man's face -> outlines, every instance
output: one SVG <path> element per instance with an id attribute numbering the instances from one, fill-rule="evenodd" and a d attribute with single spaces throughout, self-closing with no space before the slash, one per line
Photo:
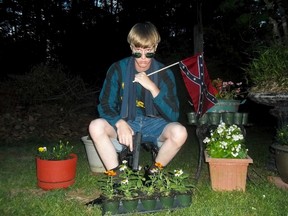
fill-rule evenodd
<path id="1" fill-rule="evenodd" d="M 132 46 L 131 45 L 132 55 L 135 59 L 136 67 L 136 69 L 140 72 L 148 70 L 151 64 L 151 61 L 155 54 L 155 48 L 138 48 Z"/>

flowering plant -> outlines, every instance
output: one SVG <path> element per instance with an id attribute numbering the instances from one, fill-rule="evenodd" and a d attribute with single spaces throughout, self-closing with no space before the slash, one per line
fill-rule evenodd
<path id="1" fill-rule="evenodd" d="M 168 171 L 164 170 L 162 164 L 160 163 L 155 163 L 156 168 L 152 170 L 155 180 L 155 184 L 156 188 L 158 188 L 160 194 L 164 196 L 168 196 L 173 193 L 186 193 L 190 191 L 194 186 L 188 182 L 188 174 L 185 174 L 182 169 L 177 169 L 172 172 L 173 171 Z"/>
<path id="2" fill-rule="evenodd" d="M 151 177 L 149 178 L 153 177 L 154 179 L 155 188 L 157 188 L 158 192 L 163 195 L 165 196 L 169 196 L 171 194 L 172 190 L 171 185 L 171 181 L 168 174 L 166 170 L 163 169 L 163 165 L 161 163 L 157 162 L 155 162 L 155 168 L 151 170 Z"/>
<path id="3" fill-rule="evenodd" d="M 141 191 L 144 195 L 148 197 L 152 197 L 156 195 L 158 193 L 157 184 L 158 178 L 157 173 L 160 171 L 158 170 L 160 169 L 156 168 L 151 171 L 152 173 L 148 175 L 145 179 L 145 181 L 141 190 Z"/>
<path id="4" fill-rule="evenodd" d="M 120 184 L 118 188 L 116 189 L 119 191 L 120 195 L 123 195 L 123 198 L 128 200 L 137 197 L 138 195 L 139 190 L 142 188 L 144 178 L 140 171 L 141 171 L 141 167 L 140 166 L 138 171 L 134 171 L 126 164 L 129 163 L 125 160 L 123 160 L 119 170 L 120 170 L 119 178 L 120 180 Z"/>
<path id="5" fill-rule="evenodd" d="M 118 198 L 124 200 L 130 200 L 136 197 L 140 197 L 140 195 L 144 195 L 146 197 L 156 197 L 160 194 L 164 196 L 168 196 L 174 193 L 185 193 L 190 191 L 194 187 L 189 182 L 188 175 L 184 173 L 181 169 L 171 172 L 164 170 L 161 163 L 155 163 L 155 168 L 151 170 L 149 176 L 143 175 L 141 166 L 137 172 L 133 170 L 127 166 L 127 162 L 125 159 L 119 167 L 119 172 L 118 177 L 116 171 L 110 170 L 105 172 L 107 178 L 100 179 L 100 187 L 102 192 L 102 196 L 107 199 Z"/>
<path id="6" fill-rule="evenodd" d="M 283 145 L 288 145 L 288 125 L 284 125 L 286 126 L 280 127 L 281 128 L 277 129 L 276 136 L 275 138 L 278 144 Z"/>
<path id="7" fill-rule="evenodd" d="M 218 78 L 212 81 L 212 85 L 214 86 L 217 91 L 216 95 L 216 98 L 221 99 L 236 99 L 239 97 L 243 97 L 243 93 L 241 91 L 242 82 L 235 83 L 231 81 L 223 81 L 222 79 Z"/>
<path id="8" fill-rule="evenodd" d="M 236 125 L 227 126 L 224 122 L 223 122 L 218 125 L 218 127 L 213 131 L 211 131 L 211 136 L 206 138 L 202 141 L 207 144 L 206 148 L 208 155 L 213 158 L 246 158 L 247 156 L 248 149 L 245 148 L 244 139 L 244 137 L 240 128 Z"/>
<path id="9" fill-rule="evenodd" d="M 185 173 L 184 173 L 182 169 L 177 169 L 172 172 L 170 172 L 171 180 L 171 188 L 177 193 L 186 193 L 191 191 L 194 186 L 190 183 L 188 176 L 189 178 L 189 175 Z"/>
<path id="10" fill-rule="evenodd" d="M 118 195 L 117 190 L 115 190 L 116 181 L 115 180 L 116 176 L 116 172 L 113 170 L 109 170 L 104 172 L 107 178 L 103 178 L 99 180 L 100 184 L 100 188 L 103 196 L 107 199 L 112 199 Z"/>
<path id="11" fill-rule="evenodd" d="M 70 154 L 72 153 L 73 148 L 74 147 L 70 145 L 68 141 L 65 143 L 64 143 L 60 140 L 58 144 L 58 145 L 53 146 L 49 147 L 39 147 L 37 151 L 37 157 L 38 157 L 43 160 L 64 160 L 70 158 Z"/>

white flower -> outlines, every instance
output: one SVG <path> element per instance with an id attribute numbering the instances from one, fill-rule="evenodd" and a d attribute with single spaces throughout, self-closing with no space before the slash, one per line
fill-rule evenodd
<path id="1" fill-rule="evenodd" d="M 232 138 L 234 141 L 243 140 L 244 138 L 242 134 L 234 134 L 233 133 Z"/>
<path id="2" fill-rule="evenodd" d="M 122 171 L 126 170 L 128 167 L 126 165 L 122 165 L 119 170 Z"/>
<path id="3" fill-rule="evenodd" d="M 128 179 L 125 179 L 121 181 L 121 184 L 126 185 L 128 185 L 129 181 Z"/>
<path id="4" fill-rule="evenodd" d="M 178 177 L 182 175 L 183 174 L 183 170 L 181 169 L 179 170 L 174 170 L 174 173 L 175 177 Z"/>
<path id="5" fill-rule="evenodd" d="M 243 158 L 247 155 L 247 151 L 244 147 L 244 142 L 243 144 L 244 137 L 240 128 L 236 125 L 227 126 L 227 125 L 223 122 L 218 125 L 218 127 L 213 131 L 212 129 L 210 137 L 206 137 L 203 142 L 206 143 L 207 149 L 211 157 L 229 158 Z"/>
<path id="6" fill-rule="evenodd" d="M 224 149 L 226 149 L 228 144 L 227 142 L 223 141 L 221 141 L 221 147 Z"/>
<path id="7" fill-rule="evenodd" d="M 203 143 L 209 143 L 210 141 L 210 140 L 207 136 L 203 141 Z"/>
<path id="8" fill-rule="evenodd" d="M 154 168 L 149 171 L 153 174 L 154 174 L 158 172 L 158 168 Z"/>

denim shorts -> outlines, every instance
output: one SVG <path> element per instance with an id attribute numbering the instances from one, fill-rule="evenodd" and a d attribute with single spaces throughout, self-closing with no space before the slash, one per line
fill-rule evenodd
<path id="1" fill-rule="evenodd" d="M 154 117 L 141 116 L 137 116 L 134 120 L 128 120 L 127 122 L 133 130 L 135 135 L 139 131 L 142 135 L 142 142 L 149 142 L 153 143 L 159 147 L 163 144 L 162 142 L 158 140 L 159 137 L 163 131 L 166 126 L 169 122 L 162 118 Z M 112 142 L 115 147 L 117 152 L 118 152 L 122 151 L 123 145 L 120 144 L 117 139 L 111 139 Z"/>

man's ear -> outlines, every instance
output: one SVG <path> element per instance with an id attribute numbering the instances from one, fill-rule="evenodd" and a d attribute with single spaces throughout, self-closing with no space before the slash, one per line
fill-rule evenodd
<path id="1" fill-rule="evenodd" d="M 158 45 L 157 43 L 155 46 L 155 52 L 156 52 Z"/>

